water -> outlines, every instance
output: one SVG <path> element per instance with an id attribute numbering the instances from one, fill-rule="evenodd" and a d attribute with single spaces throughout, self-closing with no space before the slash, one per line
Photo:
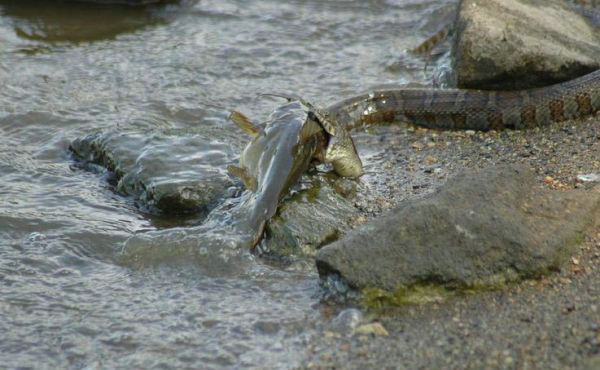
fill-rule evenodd
<path id="1" fill-rule="evenodd" d="M 255 97 L 260 92 L 293 92 L 324 106 L 379 84 L 414 81 L 429 83 L 437 78 L 423 60 L 402 53 L 436 31 L 452 13 L 455 2 L 411 0 L 383 1 L 342 0 L 338 1 L 185 1 L 141 8 L 46 1 L 0 0 L 0 261 L 0 368 L 67 368 L 296 367 L 311 361 L 305 345 L 330 318 L 322 303 L 316 270 L 296 270 L 270 264 L 246 252 L 228 261 L 226 272 L 212 274 L 194 261 L 164 259 L 149 269 L 125 265 L 120 257 L 126 239 L 158 230 L 162 219 L 143 212 L 132 198 L 116 193 L 108 172 L 82 170 L 67 149 L 71 141 L 97 130 L 120 129 L 125 130 L 202 129 L 231 146 L 231 150 L 240 150 L 248 139 L 227 120 L 228 109 L 237 109 L 257 120 L 265 119 L 277 102 Z"/>

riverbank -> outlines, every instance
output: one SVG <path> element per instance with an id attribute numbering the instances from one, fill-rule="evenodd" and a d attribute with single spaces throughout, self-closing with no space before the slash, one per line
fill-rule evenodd
<path id="1" fill-rule="evenodd" d="M 451 298 L 444 302 L 385 309 L 373 312 L 376 318 L 389 332 L 389 336 L 355 335 L 349 338 L 338 334 L 326 325 L 307 344 L 305 366 L 319 368 L 339 367 L 344 368 L 465 368 L 499 367 L 504 368 L 595 368 L 600 360 L 600 225 L 597 221 L 568 264 L 560 271 L 538 279 L 510 285 L 504 289 Z M 539 183 L 557 191 L 586 185 L 576 179 L 578 175 L 600 173 L 600 117 L 596 116 L 579 122 L 566 122 L 535 130 L 494 132 L 490 133 L 438 131 L 403 126 L 376 129 L 377 133 L 357 135 L 359 150 L 369 153 L 366 167 L 379 175 L 365 178 L 365 187 L 378 190 L 376 196 L 365 196 L 360 202 L 366 210 L 366 218 L 376 217 L 402 200 L 428 193 L 439 186 L 462 168 L 482 168 L 507 163 L 522 163 L 535 171 Z M 340 308 L 324 307 L 334 318 Z"/>

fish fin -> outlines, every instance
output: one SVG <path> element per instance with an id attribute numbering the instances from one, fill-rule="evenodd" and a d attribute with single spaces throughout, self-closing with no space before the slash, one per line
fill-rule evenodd
<path id="1" fill-rule="evenodd" d="M 241 178 L 245 171 L 243 168 L 233 165 L 229 165 L 228 164 L 227 169 L 230 175 Z"/>
<path id="2" fill-rule="evenodd" d="M 244 184 L 245 187 L 250 190 L 255 192 L 257 188 L 257 181 L 254 177 L 250 176 L 244 168 L 233 165 L 229 165 L 227 168 L 228 172 L 233 176 L 240 178 Z"/>
<path id="3" fill-rule="evenodd" d="M 230 120 L 247 133 L 254 137 L 258 135 L 261 129 L 255 125 L 249 118 L 240 112 L 236 111 L 232 111 L 229 117 Z"/>
<path id="4" fill-rule="evenodd" d="M 267 221 L 266 220 L 262 220 L 259 225 L 254 239 L 252 243 L 251 249 L 253 249 L 258 245 L 262 238 L 264 233 Z"/>

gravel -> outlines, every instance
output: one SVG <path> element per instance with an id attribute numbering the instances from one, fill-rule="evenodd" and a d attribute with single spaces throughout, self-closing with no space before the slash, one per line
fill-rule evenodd
<path id="1" fill-rule="evenodd" d="M 595 224 L 567 265 L 562 270 L 538 279 L 510 285 L 505 289 L 449 298 L 443 302 L 387 308 L 379 310 L 362 309 L 364 317 L 370 317 L 363 323 L 378 322 L 390 336 L 363 335 L 343 336 L 323 335 L 330 330 L 326 324 L 307 342 L 305 368 L 530 368 L 561 369 L 597 368 L 600 363 L 600 217 L 596 217 Z M 377 216 L 404 199 L 418 197 L 430 192 L 462 168 L 481 168 L 506 163 L 523 163 L 535 171 L 540 184 L 556 191 L 587 185 L 578 179 L 579 175 L 600 174 L 600 115 L 577 122 L 567 122 L 529 131 L 479 132 L 438 131 L 405 126 L 376 128 L 367 133 L 355 134 L 360 153 L 364 159 L 367 172 L 358 186 L 356 207 L 362 211 L 362 223 Z M 321 310 L 333 320 L 346 306 L 324 304 Z"/>

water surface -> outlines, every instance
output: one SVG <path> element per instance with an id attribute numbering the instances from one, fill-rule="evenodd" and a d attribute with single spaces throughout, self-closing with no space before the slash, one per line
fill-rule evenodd
<path id="1" fill-rule="evenodd" d="M 316 329 L 331 320 L 320 302 L 320 292 L 316 270 L 298 271 L 268 263 L 246 252 L 243 257 L 245 268 L 237 270 L 232 258 L 229 271 L 211 275 L 192 261 L 166 261 L 148 269 L 125 266 L 119 258 L 125 241 L 133 235 L 155 231 L 162 220 L 141 210 L 133 199 L 116 192 L 109 172 L 84 170 L 68 151 L 70 141 L 98 130 L 128 130 L 201 129 L 237 151 L 249 140 L 227 119 L 229 109 L 237 109 L 258 120 L 265 119 L 278 102 L 255 97 L 260 92 L 293 92 L 324 106 L 379 84 L 414 81 L 430 83 L 437 78 L 430 64 L 402 52 L 436 31 L 452 13 L 455 2 L 410 0 L 382 1 L 341 0 L 337 1 L 184 1 L 142 8 L 61 2 L 0 0 L 0 236 L 0 363 L 7 367 L 169 368 L 210 366 L 287 367 L 301 366 L 311 359 L 304 346 Z"/>

